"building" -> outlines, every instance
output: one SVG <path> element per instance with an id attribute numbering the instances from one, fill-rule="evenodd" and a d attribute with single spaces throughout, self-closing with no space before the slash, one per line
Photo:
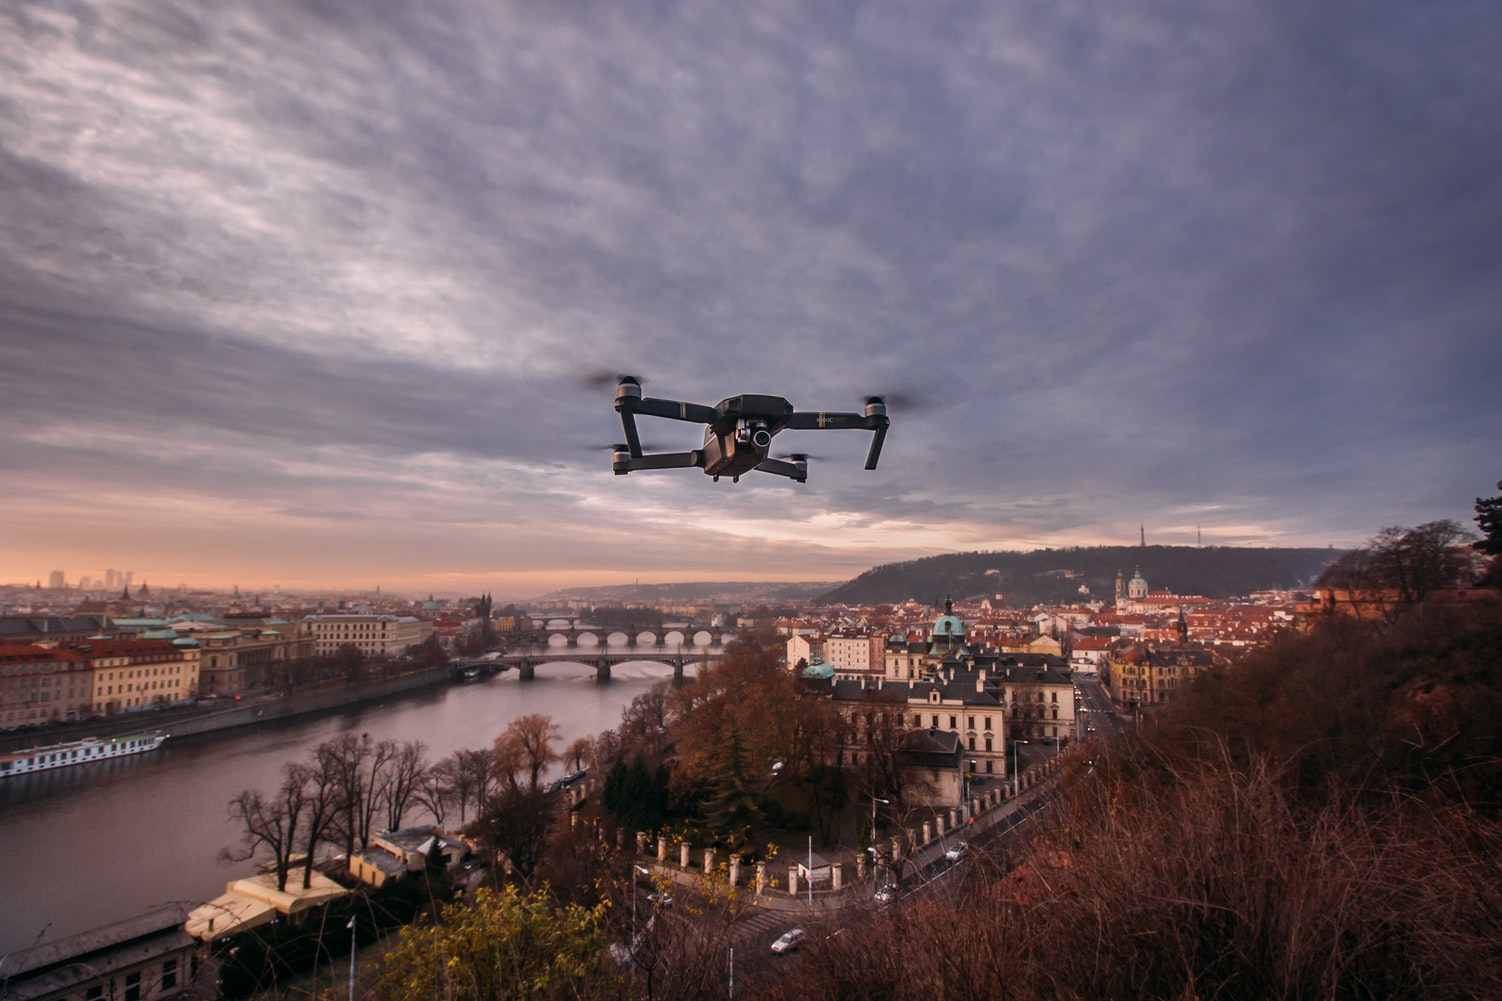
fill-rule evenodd
<path id="1" fill-rule="evenodd" d="M 350 865 L 351 874 L 368 885 L 379 887 L 389 880 L 433 866 L 439 867 L 451 873 L 457 872 L 474 850 L 468 842 L 437 827 L 429 825 L 388 832 L 373 836 L 371 846 L 353 856 Z"/>
<path id="2" fill-rule="evenodd" d="M 296 925 L 319 913 L 325 905 L 350 892 L 315 869 L 309 875 L 309 887 L 303 887 L 302 873 L 299 869 L 289 874 L 285 888 L 278 889 L 276 873 L 265 873 L 231 881 L 226 885 L 226 893 L 192 910 L 183 926 L 188 935 L 206 943 L 282 919 Z"/>
<path id="3" fill-rule="evenodd" d="M 1125 711 L 1169 703 L 1177 699 L 1195 676 L 1215 666 L 1215 655 L 1209 650 L 1177 648 L 1162 649 L 1144 645 L 1133 645 L 1109 653 L 1101 671 L 1100 678 L 1104 690 L 1118 708 Z"/>
<path id="4" fill-rule="evenodd" d="M 884 669 L 883 647 L 886 637 L 866 629 L 837 629 L 828 634 L 824 642 L 824 662 L 833 668 L 840 676 L 861 676 L 881 674 Z"/>
<path id="5" fill-rule="evenodd" d="M 93 639 L 80 643 L 69 644 L 66 648 L 79 654 L 89 663 L 93 673 L 92 712 L 108 714 L 192 700 L 198 696 L 199 650 L 196 641 L 164 638 L 140 638 L 136 639 Z"/>
<path id="6" fill-rule="evenodd" d="M 824 663 L 824 637 L 822 633 L 812 633 L 800 632 L 792 635 L 785 641 L 785 662 L 789 669 L 797 669 L 800 663 L 806 667 Z"/>
<path id="7" fill-rule="evenodd" d="M 384 614 L 314 614 L 303 620 L 303 627 L 313 641 L 313 654 L 329 656 L 345 646 L 353 646 L 367 657 L 386 657 L 399 655 L 424 642 L 432 632 L 432 623 L 415 617 Z"/>
<path id="8" fill-rule="evenodd" d="M 0 726 L 11 727 L 62 722 L 188 701 L 196 697 L 198 689 L 198 649 L 192 640 L 96 638 L 59 644 L 0 645 Z"/>
<path id="9" fill-rule="evenodd" d="M 200 648 L 200 690 L 202 695 L 220 695 L 246 691 L 283 683 L 287 662 L 310 656 L 315 648 L 314 638 L 301 632 L 295 624 L 283 619 L 274 618 L 239 624 L 233 629 L 196 634 Z"/>
<path id="10" fill-rule="evenodd" d="M 0 726 L 6 729 L 78 720 L 93 713 L 93 669 L 84 656 L 70 650 L 31 644 L 0 644 Z"/>
<path id="11" fill-rule="evenodd" d="M 10 1001 L 150 1001 L 178 996 L 190 988 L 197 969 L 194 940 L 184 929 L 185 909 L 176 904 L 126 920 L 8 955 L 3 969 L 4 997 Z"/>

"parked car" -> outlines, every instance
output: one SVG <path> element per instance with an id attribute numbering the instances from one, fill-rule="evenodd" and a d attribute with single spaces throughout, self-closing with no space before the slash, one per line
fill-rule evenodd
<path id="1" fill-rule="evenodd" d="M 796 951 L 807 938 L 807 932 L 801 928 L 795 928 L 785 933 L 772 944 L 771 949 L 774 954 L 781 954 Z"/>
<path id="2" fill-rule="evenodd" d="M 898 899 L 899 891 L 897 886 L 889 884 L 883 887 L 876 892 L 874 896 L 874 901 L 877 906 L 886 906 Z"/>
<path id="3" fill-rule="evenodd" d="M 951 862 L 956 862 L 963 858 L 969 845 L 964 841 L 959 841 L 945 852 L 945 858 Z"/>

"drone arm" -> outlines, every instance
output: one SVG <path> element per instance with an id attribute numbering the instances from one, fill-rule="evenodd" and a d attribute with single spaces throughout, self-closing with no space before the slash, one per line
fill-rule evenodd
<path id="1" fill-rule="evenodd" d="M 632 400 L 628 408 L 636 413 L 663 418 L 703 424 L 711 423 L 717 418 L 714 408 L 694 403 L 652 398 L 641 398 Z M 618 399 L 616 409 L 625 411 Z"/>
<path id="2" fill-rule="evenodd" d="M 768 457 L 758 464 L 755 468 L 760 471 L 788 477 L 798 482 L 806 482 L 807 470 L 807 462 L 791 462 Z"/>
<path id="3" fill-rule="evenodd" d="M 845 412 L 795 412 L 788 416 L 784 428 L 796 430 L 834 429 L 872 429 L 874 426 L 869 418 L 861 414 Z"/>
<path id="4" fill-rule="evenodd" d="M 877 465 L 888 427 L 888 419 L 883 415 L 878 418 L 880 422 L 876 429 L 870 445 L 865 465 L 865 470 L 874 470 Z"/>
<path id="5" fill-rule="evenodd" d="M 704 463 L 704 453 L 698 450 L 688 452 L 647 454 L 626 456 L 618 453 L 613 462 L 613 469 L 616 475 L 624 475 L 632 471 L 674 468 L 689 468 L 702 467 Z"/>

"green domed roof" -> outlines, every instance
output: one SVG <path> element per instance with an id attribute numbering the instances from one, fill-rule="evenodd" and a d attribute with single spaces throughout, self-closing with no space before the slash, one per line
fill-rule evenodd
<path id="1" fill-rule="evenodd" d="M 953 611 L 953 604 L 952 599 L 946 598 L 944 613 L 935 620 L 932 632 L 932 636 L 936 638 L 963 638 L 965 631 L 964 623 Z"/>

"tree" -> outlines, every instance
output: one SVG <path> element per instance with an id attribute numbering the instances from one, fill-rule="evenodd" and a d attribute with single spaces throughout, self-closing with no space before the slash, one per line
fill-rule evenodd
<path id="1" fill-rule="evenodd" d="M 1475 536 L 1456 521 L 1444 519 L 1409 528 L 1391 526 L 1383 529 L 1363 547 L 1345 553 L 1316 579 L 1315 587 L 1344 591 L 1353 602 L 1379 605 L 1389 618 L 1395 610 L 1416 604 L 1435 591 L 1456 586 L 1467 570 L 1470 561 L 1460 545 Z"/>
<path id="2" fill-rule="evenodd" d="M 588 738 L 580 737 L 571 742 L 563 752 L 562 759 L 566 767 L 572 772 L 581 771 L 592 758 L 593 744 Z"/>
<path id="3" fill-rule="evenodd" d="M 384 971 L 375 992 L 379 999 L 444 998 L 454 1001 L 535 1001 L 619 996 L 624 988 L 618 975 L 607 967 L 607 939 L 603 930 L 606 907 L 555 906 L 544 891 L 523 895 L 511 886 L 495 891 L 480 889 L 472 905 L 456 904 L 444 909 L 442 922 L 429 926 L 412 926 L 403 930 L 400 944 L 386 958 Z"/>
<path id="4" fill-rule="evenodd" d="M 425 756 L 426 746 L 420 741 L 410 741 L 398 745 L 396 752 L 389 762 L 388 780 L 382 785 L 382 803 L 385 809 L 387 830 L 401 829 L 403 819 L 416 795 L 427 767 Z"/>
<path id="5" fill-rule="evenodd" d="M 454 771 L 455 767 L 454 758 L 445 758 L 423 770 L 418 779 L 413 795 L 417 803 L 429 812 L 435 823 L 442 826 L 450 808 L 456 804 Z"/>
<path id="6" fill-rule="evenodd" d="M 559 756 L 552 746 L 561 734 L 558 725 L 548 716 L 541 714 L 528 714 L 513 720 L 496 743 L 497 762 L 501 763 L 504 755 L 508 767 L 514 763 L 517 773 L 525 773 L 528 778 L 528 789 L 534 791 L 538 788 L 541 774 L 548 765 L 558 760 Z"/>
<path id="7" fill-rule="evenodd" d="M 306 775 L 299 766 L 289 765 L 284 768 L 283 780 L 274 796 L 268 799 L 258 790 L 246 789 L 229 801 L 229 818 L 242 827 L 242 851 L 234 852 L 227 848 L 221 854 L 229 861 L 247 861 L 254 858 L 258 849 L 265 848 L 271 852 L 278 891 L 285 891 L 292 856 L 296 851 L 298 828 L 303 814 L 306 798 Z"/>
<path id="8" fill-rule="evenodd" d="M 453 788 L 454 802 L 458 805 L 461 825 L 471 810 L 477 816 L 481 813 L 495 786 L 495 753 L 489 748 L 460 750 L 454 753 Z"/>
<path id="9" fill-rule="evenodd" d="M 729 729 L 726 744 L 710 779 L 712 793 L 704 808 L 706 822 L 712 830 L 722 834 L 732 834 L 760 824 L 762 819 L 757 784 L 750 772 L 746 753 L 736 726 L 732 724 Z"/>
<path id="10" fill-rule="evenodd" d="M 501 787 L 491 799 L 476 824 L 481 841 L 510 860 L 513 870 L 524 880 L 530 879 L 544 851 L 557 814 L 552 798 L 543 790 L 512 784 Z"/>
<path id="11" fill-rule="evenodd" d="M 341 645 L 336 651 L 334 656 L 336 676 L 344 680 L 346 684 L 354 685 L 364 681 L 366 676 L 366 657 L 355 644 L 347 643 Z"/>
<path id="12" fill-rule="evenodd" d="M 1479 551 L 1494 558 L 1483 582 L 1494 587 L 1502 587 L 1502 556 L 1502 495 L 1490 498 L 1477 498 L 1475 506 L 1475 518 L 1483 537 L 1475 546 Z M 1497 488 L 1502 491 L 1502 481 L 1498 481 Z"/>

